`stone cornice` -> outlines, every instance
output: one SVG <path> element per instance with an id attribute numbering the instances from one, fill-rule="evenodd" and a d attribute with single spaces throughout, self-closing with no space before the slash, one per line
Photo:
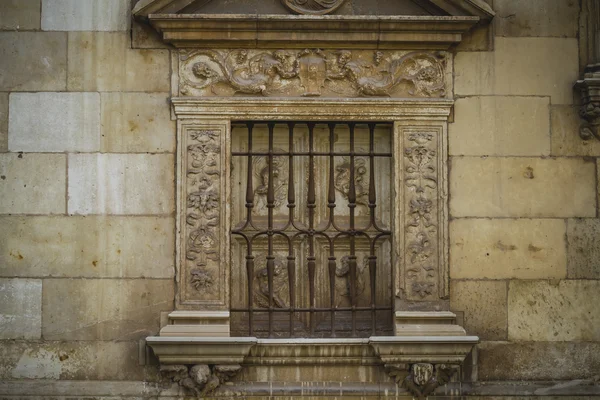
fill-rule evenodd
<path id="1" fill-rule="evenodd" d="M 479 22 L 480 18 L 476 16 L 357 16 L 340 15 L 320 16 L 277 15 L 194 14 L 149 14 L 148 21 L 162 36 L 163 41 L 181 48 L 322 48 L 403 49 L 446 49 L 462 40 L 462 35 Z"/>

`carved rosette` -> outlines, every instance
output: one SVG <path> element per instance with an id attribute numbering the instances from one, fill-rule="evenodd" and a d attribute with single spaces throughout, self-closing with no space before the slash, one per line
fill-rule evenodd
<path id="1" fill-rule="evenodd" d="M 241 95 L 246 96 L 317 97 L 414 97 L 421 98 L 446 96 L 446 85 L 447 65 L 445 52 L 425 52 L 349 50 L 322 50 L 316 49 L 294 50 L 267 50 L 239 49 L 235 50 L 182 50 L 179 55 L 180 94 L 184 96 L 208 97 Z"/>
<path id="2" fill-rule="evenodd" d="M 224 281 L 226 273 L 221 261 L 223 257 L 222 228 L 224 222 L 222 200 L 223 196 L 222 151 L 222 142 L 224 134 L 224 127 L 216 126 L 189 126 L 182 129 L 181 148 L 181 186 L 180 199 L 182 219 L 179 226 L 181 247 L 180 281 L 182 285 L 180 292 L 180 302 L 191 304 L 221 305 L 225 304 Z"/>
<path id="3" fill-rule="evenodd" d="M 294 12 L 299 14 L 310 15 L 321 15 L 328 14 L 334 11 L 342 5 L 346 0 L 281 0 L 284 5 Z"/>
<path id="4" fill-rule="evenodd" d="M 403 286 L 405 298 L 410 301 L 434 301 L 444 296 L 444 261 L 440 256 L 440 248 L 443 238 L 444 227 L 440 227 L 442 204 L 440 197 L 443 192 L 443 186 L 440 181 L 441 156 L 440 151 L 441 127 L 423 127 L 401 127 L 400 135 L 403 139 L 402 157 L 403 161 L 400 166 L 402 170 L 405 194 L 402 214 L 404 234 L 404 242 L 402 259 L 404 260 L 404 279 Z"/>
<path id="5" fill-rule="evenodd" d="M 160 370 L 161 374 L 166 378 L 176 383 L 183 388 L 189 393 L 198 398 L 203 398 L 209 396 L 223 384 L 233 378 L 242 368 L 240 365 L 213 365 L 199 364 L 194 366 L 178 365 L 161 365 Z"/>

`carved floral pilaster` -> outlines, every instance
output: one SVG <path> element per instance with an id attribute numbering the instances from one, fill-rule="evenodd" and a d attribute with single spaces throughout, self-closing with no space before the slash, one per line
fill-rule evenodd
<path id="1" fill-rule="evenodd" d="M 228 293 L 226 260 L 228 259 L 228 233 L 226 227 L 226 198 L 228 191 L 226 180 L 227 173 L 223 169 L 227 158 L 225 138 L 228 127 L 224 124 L 186 124 L 179 126 L 179 175 L 178 179 L 179 223 L 178 227 L 179 275 L 179 284 L 178 303 L 183 305 L 200 306 L 210 309 L 225 309 L 228 302 Z"/>
<path id="2" fill-rule="evenodd" d="M 445 158 L 445 129 L 443 125 L 413 124 L 407 122 L 397 125 L 397 135 L 399 144 L 397 148 L 397 171 L 401 178 L 403 197 L 402 208 L 397 210 L 400 222 L 399 231 L 401 250 L 400 259 L 402 263 L 399 273 L 400 280 L 398 288 L 406 301 L 436 301 L 447 298 L 447 236 Z"/>

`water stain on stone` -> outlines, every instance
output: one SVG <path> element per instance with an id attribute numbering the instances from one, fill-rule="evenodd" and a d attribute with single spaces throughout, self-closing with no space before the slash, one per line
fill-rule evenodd
<path id="1" fill-rule="evenodd" d="M 528 166 L 525 170 L 523 176 L 528 179 L 535 179 L 534 172 L 533 168 Z"/>
<path id="2" fill-rule="evenodd" d="M 10 252 L 10 255 L 15 258 L 19 260 L 23 260 L 25 258 L 20 254 L 22 253 L 18 252 L 15 254 L 12 252 Z"/>
<path id="3" fill-rule="evenodd" d="M 5 175 L 1 175 L 0 178 L 0 179 L 5 180 L 6 180 L 6 176 Z"/>
<path id="4" fill-rule="evenodd" d="M 501 242 L 503 241 L 499 241 L 493 246 L 496 248 L 502 251 L 512 251 L 517 250 L 517 247 L 514 245 L 506 245 Z"/>
<path id="5" fill-rule="evenodd" d="M 532 244 L 529 244 L 528 249 L 529 251 L 534 252 L 539 252 L 543 250 L 543 248 L 537 247 Z"/>
<path id="6" fill-rule="evenodd" d="M 99 261 L 93 260 L 95 261 L 92 261 L 93 266 L 96 267 L 98 262 Z"/>

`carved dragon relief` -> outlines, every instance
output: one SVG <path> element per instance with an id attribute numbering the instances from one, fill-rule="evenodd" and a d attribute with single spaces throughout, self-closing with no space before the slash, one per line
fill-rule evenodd
<path id="1" fill-rule="evenodd" d="M 437 139 L 435 133 L 424 131 L 407 132 L 405 143 L 404 153 L 405 165 L 405 184 L 408 189 L 407 195 L 409 199 L 405 207 L 406 219 L 405 233 L 407 246 L 405 250 L 406 254 L 406 277 L 410 285 L 409 296 L 424 299 L 434 295 L 436 290 L 436 260 L 438 223 L 437 218 L 437 199 L 437 178 L 437 160 L 436 145 Z"/>
<path id="2" fill-rule="evenodd" d="M 220 189 L 219 185 L 220 167 L 220 131 L 199 129 L 187 131 L 188 137 L 186 178 L 186 231 L 185 256 L 190 274 L 190 285 L 204 296 L 212 294 L 216 289 L 215 282 L 218 271 L 219 253 L 219 245 L 218 232 L 220 220 Z"/>
<path id="3" fill-rule="evenodd" d="M 334 11 L 340 7 L 346 0 L 281 0 L 284 5 L 294 12 L 299 14 L 316 15 L 321 15 L 328 14 Z"/>
<path id="4" fill-rule="evenodd" d="M 239 95 L 305 97 L 323 96 L 336 97 L 442 97 L 446 95 L 445 79 L 446 67 L 446 57 L 444 52 L 410 52 L 354 51 L 346 50 L 330 51 L 305 49 L 301 51 L 289 50 L 264 51 L 240 49 L 236 50 L 193 50 L 180 52 L 180 91 L 181 95 L 202 97 Z"/>

